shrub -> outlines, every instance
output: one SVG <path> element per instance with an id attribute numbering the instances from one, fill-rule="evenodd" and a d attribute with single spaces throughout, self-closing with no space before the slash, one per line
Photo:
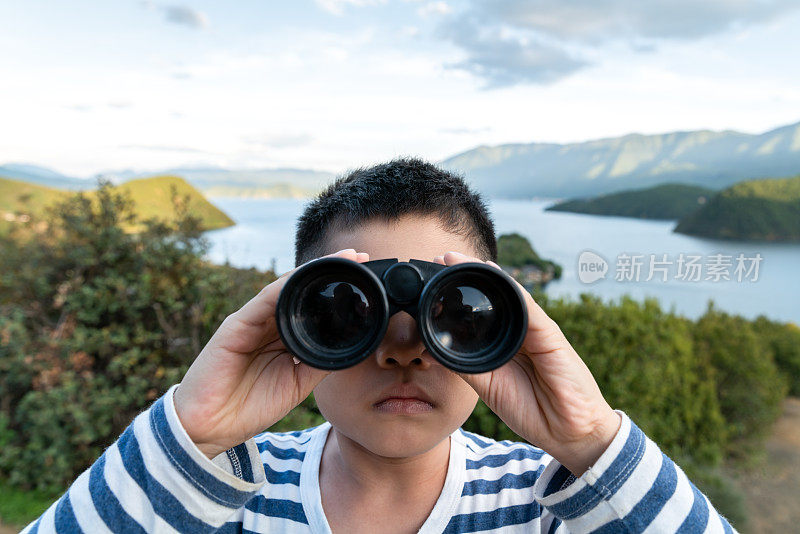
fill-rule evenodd
<path id="1" fill-rule="evenodd" d="M 189 215 L 187 200 L 172 196 L 177 218 L 169 222 L 138 221 L 129 198 L 102 182 L 93 199 L 80 193 L 69 197 L 49 210 L 45 220 L 14 228 L 9 236 L 0 238 L 0 429 L 0 476 L 16 486 L 44 490 L 63 489 L 78 473 L 90 465 L 139 412 L 178 381 L 221 321 L 275 276 L 209 264 L 203 258 L 209 244 L 202 238 L 198 219 Z M 124 229 L 137 225 L 143 230 L 135 234 Z M 41 476 L 43 466 L 48 476 Z"/>
<path id="2" fill-rule="evenodd" d="M 725 419 L 727 432 L 730 439 L 727 452 L 736 458 L 745 458 L 755 451 L 780 412 L 780 405 L 787 392 L 785 379 L 778 373 L 768 341 L 756 333 L 753 323 L 739 316 L 733 316 L 718 310 L 710 303 L 707 311 L 696 323 L 693 329 L 696 352 L 709 357 L 714 367 L 720 408 Z"/>
<path id="3" fill-rule="evenodd" d="M 769 320 L 763 316 L 759 316 L 753 323 L 753 327 L 756 334 L 763 338 L 770 348 L 772 352 L 775 364 L 788 383 L 790 395 L 800 396 L 800 327 L 792 323 L 781 323 Z"/>
<path id="4" fill-rule="evenodd" d="M 641 303 L 627 297 L 605 304 L 598 297 L 582 294 L 579 302 L 539 299 L 545 310 L 559 325 L 567 338 L 589 367 L 611 406 L 624 411 L 669 455 L 691 457 L 703 463 L 714 464 L 721 459 L 726 433 L 717 397 L 710 360 L 694 350 L 690 321 L 663 311 L 655 300 L 649 299 Z"/>

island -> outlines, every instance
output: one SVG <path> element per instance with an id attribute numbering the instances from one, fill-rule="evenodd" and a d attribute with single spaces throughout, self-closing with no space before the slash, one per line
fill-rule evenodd
<path id="1" fill-rule="evenodd" d="M 554 279 L 560 279 L 562 272 L 562 267 L 554 262 L 541 258 L 535 251 L 528 240 L 518 233 L 502 234 L 497 240 L 498 252 L 498 263 L 502 269 L 518 281 L 528 290 L 541 288 Z"/>
<path id="2" fill-rule="evenodd" d="M 683 234 L 719 239 L 776 242 L 800 242 L 800 175 L 791 178 L 750 180 L 738 183 L 720 192 L 699 209 L 680 220 L 674 231 Z"/>
<path id="3" fill-rule="evenodd" d="M 617 216 L 647 219 L 676 220 L 689 215 L 705 204 L 716 192 L 711 189 L 693 185 L 677 183 L 667 183 L 648 188 L 622 191 L 589 198 L 581 198 L 564 201 L 548 207 L 545 211 L 558 211 L 608 216 Z"/>

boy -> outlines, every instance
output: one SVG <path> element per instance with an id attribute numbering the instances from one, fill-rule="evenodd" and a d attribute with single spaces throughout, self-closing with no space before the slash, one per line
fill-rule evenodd
<path id="1" fill-rule="evenodd" d="M 510 362 L 490 373 L 463 375 L 443 367 L 426 350 L 411 316 L 403 312 L 394 315 L 379 348 L 364 361 L 348 369 L 328 373 L 302 364 L 283 347 L 273 319 L 278 296 L 291 271 L 271 284 L 223 322 L 181 381 L 135 420 L 123 434 L 26 532 L 118 531 L 155 532 L 525 532 L 732 531 L 728 524 L 685 476 L 622 412 L 614 411 L 603 398 L 590 372 L 556 325 L 524 290 L 530 321 L 523 346 Z M 296 266 L 327 254 L 361 262 L 383 258 L 420 259 L 451 265 L 466 261 L 483 261 L 498 268 L 494 227 L 483 200 L 454 175 L 417 159 L 401 159 L 353 172 L 335 182 L 305 209 L 296 232 Z M 516 433 L 537 446 L 489 439 L 460 429 L 480 397 Z M 326 423 L 288 434 L 264 432 L 312 392 Z"/>

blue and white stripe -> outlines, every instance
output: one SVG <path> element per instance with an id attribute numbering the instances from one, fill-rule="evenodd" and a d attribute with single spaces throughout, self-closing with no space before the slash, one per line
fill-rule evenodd
<path id="1" fill-rule="evenodd" d="M 78 532 L 201 532 L 309 532 L 330 533 L 322 507 L 318 479 L 319 463 L 331 424 L 327 423 L 300 431 L 261 434 L 209 461 L 190 440 L 175 412 L 173 401 L 175 386 L 132 422 L 122 435 L 42 516 L 26 528 L 23 533 Z M 728 532 L 734 531 L 682 472 L 623 412 L 622 425 L 613 442 L 591 469 L 577 478 L 542 450 L 525 443 L 498 441 L 459 429 L 450 435 L 450 464 L 442 493 L 420 532 L 531 532 L 554 533 L 579 532 Z"/>

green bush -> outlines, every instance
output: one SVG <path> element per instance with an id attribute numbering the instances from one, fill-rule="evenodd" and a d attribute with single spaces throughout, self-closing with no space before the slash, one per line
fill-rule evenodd
<path id="1" fill-rule="evenodd" d="M 498 440 L 525 441 L 511 430 L 500 418 L 499 419 L 480 398 L 473 412 L 468 419 L 462 426 L 465 430 L 489 437 Z"/>
<path id="2" fill-rule="evenodd" d="M 641 303 L 624 296 L 617 302 L 605 303 L 597 297 L 583 294 L 578 302 L 538 298 L 548 315 L 558 323 L 567 338 L 589 367 L 606 398 L 613 407 L 625 411 L 668 455 L 691 457 L 704 463 L 714 464 L 720 461 L 726 436 L 724 423 L 717 398 L 710 359 L 694 350 L 690 321 L 661 310 L 657 302 L 649 299 Z"/>
<path id="3" fill-rule="evenodd" d="M 789 393 L 794 396 L 800 396 L 800 327 L 792 323 L 781 323 L 769 320 L 763 316 L 759 316 L 753 323 L 753 327 L 756 334 L 764 339 L 772 351 L 775 363 L 789 385 Z"/>
<path id="4" fill-rule="evenodd" d="M 267 429 L 269 432 L 280 432 L 300 430 L 311 427 L 316 426 L 325 422 L 325 420 L 317 406 L 312 392 L 306 399 L 293 409 L 279 421 Z"/>
<path id="5" fill-rule="evenodd" d="M 707 311 L 696 323 L 693 330 L 696 353 L 708 356 L 714 367 L 720 408 L 725 419 L 729 440 L 727 452 L 736 458 L 746 458 L 759 447 L 761 441 L 779 414 L 781 402 L 787 391 L 785 379 L 780 375 L 773 359 L 773 355 L 769 342 L 757 333 L 752 322 L 738 316 L 733 316 L 715 309 L 712 302 Z"/>
<path id="6" fill-rule="evenodd" d="M 104 183 L 92 198 L 78 193 L 52 208 L 44 220 L 13 228 L 8 237 L 0 238 L 0 417 L 0 478 L 18 487 L 45 490 L 62 489 L 103 452 L 141 410 L 177 382 L 224 317 L 235 310 L 275 276 L 209 264 L 203 258 L 209 244 L 202 238 L 198 219 L 190 216 L 186 199 L 172 198 L 177 216 L 172 222 L 138 221 L 129 198 Z M 124 230 L 138 224 L 144 229 L 137 234 Z"/>

